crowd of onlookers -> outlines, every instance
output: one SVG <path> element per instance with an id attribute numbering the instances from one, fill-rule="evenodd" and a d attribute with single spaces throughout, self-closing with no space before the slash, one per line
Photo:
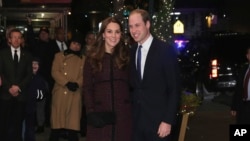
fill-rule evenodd
<path id="1" fill-rule="evenodd" d="M 25 98 L 21 103 L 25 101 L 25 105 L 20 107 L 23 107 L 24 111 L 24 119 L 22 122 L 23 130 L 17 128 L 18 132 L 22 131 L 22 138 L 26 141 L 35 141 L 35 134 L 43 133 L 46 126 L 48 127 L 51 126 L 51 114 L 52 96 L 52 92 L 55 82 L 55 78 L 52 77 L 51 72 L 55 54 L 59 52 L 65 52 L 72 53 L 70 46 L 74 46 L 76 42 L 80 45 L 79 54 L 84 56 L 85 52 L 89 50 L 90 46 L 95 42 L 95 33 L 91 31 L 86 33 L 85 37 L 80 33 L 73 33 L 72 38 L 66 41 L 65 34 L 65 29 L 61 27 L 58 27 L 54 29 L 55 32 L 54 39 L 51 39 L 50 31 L 48 27 L 41 27 L 38 33 L 35 33 L 30 19 L 28 19 L 27 30 L 24 34 L 18 29 L 14 26 L 8 26 L 5 31 L 5 37 L 2 38 L 0 44 L 0 51 L 4 52 L 8 48 L 15 48 L 14 45 L 19 51 L 19 61 L 21 61 L 20 58 L 24 51 L 31 56 L 30 60 L 27 62 L 30 62 L 30 68 L 25 68 L 30 70 L 31 74 L 28 75 L 32 76 L 29 84 Z M 82 104 L 81 110 L 82 115 L 81 124 L 81 135 L 84 136 L 86 135 L 86 118 L 85 114 L 84 105 Z M 4 85 L 2 89 L 2 80 L 6 76 L 0 76 L 0 84 L 2 90 L 5 86 Z M 18 37 L 14 37 L 12 41 L 13 34 L 18 34 Z M 67 132 L 63 132 L 61 136 L 66 136 Z M 13 109 L 2 106 L 2 107 L 7 108 L 11 112 Z M 0 119 L 3 121 L 9 122 L 10 120 Z M 6 136 L 7 139 L 8 132 L 4 132 Z M 17 105 L 15 102 L 11 105 Z M 11 116 L 15 116 L 14 115 L 10 113 L 10 117 Z M 6 123 L 6 126 L 12 126 L 10 125 Z M 20 82 L 15 83 L 20 83 L 24 80 L 20 80 Z M 5 136 L 1 134 L 1 138 Z M 12 133 L 15 131 L 9 131 Z M 17 38 L 19 40 L 14 40 Z M 18 134 L 13 134 L 14 136 Z M 20 71 L 19 69 L 16 71 Z M 20 112 L 22 109 L 20 108 Z"/>
<path id="2" fill-rule="evenodd" d="M 140 9 L 136 9 L 130 13 L 128 20 L 128 25 L 130 34 L 134 41 L 134 45 L 125 43 L 122 22 L 115 17 L 108 17 L 103 20 L 100 28 L 96 36 L 89 32 L 85 37 L 86 47 L 83 43 L 84 39 L 80 33 L 73 33 L 72 38 L 68 41 L 65 40 L 65 30 L 62 28 L 55 28 L 55 39 L 51 40 L 49 37 L 50 32 L 48 28 L 41 27 L 38 34 L 38 39 L 36 39 L 30 20 L 28 23 L 25 41 L 22 34 L 18 29 L 14 28 L 7 32 L 5 45 L 1 45 L 0 54 L 0 75 L 1 79 L 0 98 L 0 137 L 1 141 L 35 141 L 35 132 L 40 133 L 44 131 L 44 126 L 48 125 L 50 129 L 49 141 L 59 141 L 60 137 L 65 137 L 69 141 L 79 141 L 78 135 L 80 130 L 82 135 L 86 134 L 86 141 L 170 141 L 176 120 L 180 98 L 180 87 L 179 70 L 177 56 L 174 47 L 154 37 L 150 31 L 150 16 L 147 11 Z"/>

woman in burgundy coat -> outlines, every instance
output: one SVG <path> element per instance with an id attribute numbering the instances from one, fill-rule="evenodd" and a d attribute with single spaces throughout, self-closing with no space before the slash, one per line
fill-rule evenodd
<path id="1" fill-rule="evenodd" d="M 88 52 L 84 68 L 84 98 L 86 109 L 87 115 L 94 112 L 111 112 L 115 114 L 114 117 L 110 116 L 106 117 L 106 123 L 97 119 L 94 117 L 87 116 L 88 124 L 87 129 L 86 141 L 131 141 L 131 115 L 131 104 L 129 95 L 128 72 L 128 64 L 129 60 L 128 49 L 124 44 L 122 37 L 122 27 L 120 21 L 112 17 L 107 17 L 103 22 L 99 33 L 97 37 L 97 41 L 90 51 Z M 102 124 L 95 126 L 89 122 L 91 121 L 97 124 L 97 123 Z M 115 122 L 114 124 L 107 122 Z M 115 121 L 112 120 L 115 116 Z"/>

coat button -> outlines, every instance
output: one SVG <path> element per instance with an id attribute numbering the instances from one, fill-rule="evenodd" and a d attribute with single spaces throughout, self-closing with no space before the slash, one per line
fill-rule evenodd
<path id="1" fill-rule="evenodd" d="M 67 72 L 65 72 L 64 75 L 67 75 Z"/>
<path id="2" fill-rule="evenodd" d="M 64 63 L 64 66 L 68 65 L 66 64 L 68 63 Z"/>
<path id="3" fill-rule="evenodd" d="M 64 91 L 65 96 L 67 93 L 67 91 Z"/>

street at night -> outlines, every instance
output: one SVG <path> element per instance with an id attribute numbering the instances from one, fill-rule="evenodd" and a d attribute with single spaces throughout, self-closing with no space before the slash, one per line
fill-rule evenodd
<path id="1" fill-rule="evenodd" d="M 230 125 L 236 125 L 237 121 L 235 116 L 232 116 L 235 109 L 231 109 L 232 107 L 240 109 L 234 100 L 236 99 L 249 105 L 250 97 L 250 84 L 245 79 L 247 75 L 243 71 L 250 61 L 250 49 L 246 55 L 246 50 L 250 48 L 250 13 L 249 2 L 245 0 L 132 0 L 39 0 L 0 0 L 0 52 L 6 47 L 14 47 L 9 42 L 9 29 L 14 28 L 20 30 L 20 34 L 24 35 L 19 47 L 23 47 L 33 55 L 40 55 L 37 60 L 42 62 L 46 69 L 46 94 L 47 98 L 43 116 L 44 120 L 41 126 L 38 126 L 38 121 L 34 122 L 35 129 L 41 127 L 41 131 L 34 133 L 37 141 L 49 141 L 51 130 L 50 122 L 51 118 L 52 89 L 55 83 L 55 79 L 51 77 L 52 71 L 52 62 L 56 54 L 61 51 L 65 54 L 66 49 L 61 49 L 57 52 L 53 49 L 50 53 L 45 49 L 37 49 L 41 46 L 52 47 L 52 40 L 55 45 L 70 45 L 72 41 L 80 44 L 78 52 L 71 51 L 69 54 L 82 54 L 78 59 L 84 56 L 93 57 L 93 48 L 89 53 L 88 47 L 93 47 L 96 40 L 104 19 L 108 17 L 116 17 L 121 23 L 121 34 L 122 44 L 130 51 L 135 43 L 141 44 L 139 41 L 135 42 L 135 38 L 140 32 L 133 35 L 130 29 L 133 25 L 129 25 L 129 15 L 132 10 L 137 9 L 143 9 L 147 11 L 150 18 L 150 30 L 152 37 L 163 41 L 174 48 L 176 52 L 177 61 L 180 68 L 180 88 L 181 90 L 180 109 L 177 115 L 177 125 L 173 126 L 173 141 L 230 141 Z M 5 101 L 2 91 L 11 92 L 10 88 L 5 88 L 10 85 L 5 76 L 1 76 L 7 70 L 0 68 L 0 102 Z M 80 141 L 86 141 L 86 131 L 77 132 Z M 64 141 L 68 140 L 68 132 L 63 132 L 60 137 L 60 141 Z M 240 97 L 235 98 L 235 94 L 246 92 L 247 97 Z M 86 116 L 84 105 L 79 113 L 83 112 L 82 116 Z M 69 89 L 67 84 L 59 83 L 63 87 Z M 41 33 L 47 34 L 43 42 Z M 88 40 L 93 40 L 92 45 L 87 45 Z M 94 66 L 103 67 L 99 61 Z M 9 63 L 1 62 L 0 67 Z M 84 103 L 85 98 L 81 98 L 80 103 Z M 102 42 L 106 41 L 103 32 Z M 59 67 L 63 68 L 68 64 L 65 63 Z M 81 84 L 84 90 L 85 83 L 83 81 Z M 74 83 L 76 90 L 80 86 Z M 132 91 L 128 85 L 128 93 Z M 1 113 L 6 108 L 0 108 Z M 59 42 L 60 35 L 63 39 Z M 21 93 L 21 88 L 16 91 Z M 66 77 L 68 73 L 62 74 Z M 187 101 L 183 100 L 185 95 Z M 96 60 L 102 57 L 97 56 Z M 130 100 L 125 99 L 124 103 Z M 74 37 L 79 34 L 79 38 Z M 0 133 L 0 137 L 5 136 Z M 188 99 L 193 96 L 194 99 Z M 39 59 L 43 58 L 44 62 Z M 157 102 L 162 100 L 158 99 Z"/>

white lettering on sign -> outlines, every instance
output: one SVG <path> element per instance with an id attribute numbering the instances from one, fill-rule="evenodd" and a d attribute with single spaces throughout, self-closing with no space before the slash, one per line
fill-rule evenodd
<path id="1" fill-rule="evenodd" d="M 245 129 L 236 129 L 234 133 L 234 136 L 245 136 L 243 135 L 247 133 L 247 130 Z"/>

